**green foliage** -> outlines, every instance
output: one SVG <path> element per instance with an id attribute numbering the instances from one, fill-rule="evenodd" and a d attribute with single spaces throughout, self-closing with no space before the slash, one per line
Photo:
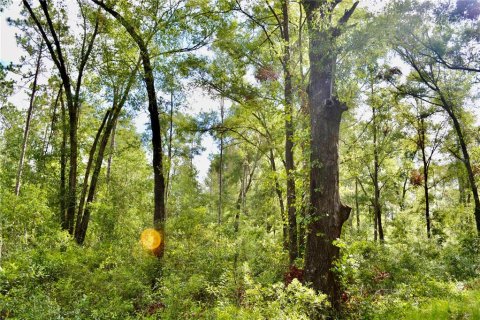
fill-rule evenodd
<path id="1" fill-rule="evenodd" d="M 350 108 L 342 117 L 340 136 L 340 196 L 353 210 L 336 243 L 342 253 L 334 268 L 341 278 L 341 310 L 334 314 L 326 296 L 295 279 L 289 284 L 286 219 L 285 121 L 293 121 L 294 177 L 300 256 L 294 263 L 302 273 L 308 224 L 318 222 L 310 215 L 309 170 L 320 162 L 310 162 L 310 125 L 322 125 L 323 119 L 310 119 L 307 84 L 310 75 L 308 48 L 315 27 L 323 28 L 339 18 L 355 1 L 310 1 L 338 7 L 332 16 L 317 15 L 307 22 L 303 2 L 204 0 L 172 1 L 120 1 L 105 1 L 123 15 L 149 47 L 160 110 L 167 211 L 164 255 L 160 258 L 141 246 L 140 233 L 152 225 L 153 185 L 149 132 L 144 132 L 137 116 L 146 114 L 146 96 L 137 46 L 117 20 L 88 1 L 46 2 L 61 44 L 68 71 L 77 73 L 85 50 L 83 34 L 89 39 L 96 17 L 100 28 L 79 87 L 78 154 L 78 194 L 83 190 L 87 159 L 105 111 L 117 106 L 130 78 L 132 85 L 105 151 L 93 202 L 88 204 L 91 213 L 86 240 L 80 247 L 62 227 L 63 192 L 60 179 L 69 175 L 69 110 L 61 110 L 66 98 L 50 54 L 45 47 L 26 148 L 20 195 L 13 193 L 25 129 L 26 107 L 15 94 L 32 95 L 32 63 L 38 55 L 39 32 L 31 18 L 8 20 L 19 30 L 18 45 L 26 52 L 20 67 L 0 65 L 0 319 L 414 319 L 480 319 L 480 241 L 475 229 L 472 183 L 465 165 L 465 147 L 472 165 L 473 181 L 478 182 L 480 157 L 478 115 L 470 106 L 478 104 L 479 34 L 478 10 L 469 2 L 390 1 L 383 12 L 358 7 L 348 24 L 341 27 L 335 48 L 320 48 L 337 53 L 335 95 Z M 222 139 L 222 157 L 214 150 L 205 181 L 198 181 L 197 156 L 203 151 L 202 134 L 209 134 L 217 145 Z M 218 104 L 199 113 L 190 106 L 192 96 L 203 89 L 217 103 L 223 102 L 221 118 Z M 378 200 L 385 236 L 384 242 L 373 241 L 376 228 L 372 210 Z M 285 62 L 286 43 L 283 23 L 282 3 L 288 4 L 290 61 Z M 292 81 L 292 113 L 285 114 L 286 66 Z M 432 236 L 427 239 L 425 211 L 428 199 Z M 70 17 L 70 6 L 76 6 L 79 15 Z M 421 152 L 422 144 L 429 158 L 427 166 Z M 11 1 L 0 0 L 0 11 Z M 38 1 L 29 1 L 39 14 Z M 459 132 L 463 133 L 465 145 L 460 145 Z M 451 124 L 455 115 L 460 131 Z M 429 180 L 422 172 L 428 166 Z M 425 196 L 425 181 L 431 193 Z"/>
<path id="2" fill-rule="evenodd" d="M 476 302 L 472 304 L 473 299 L 478 293 L 470 290 L 478 290 L 478 278 L 480 274 L 480 254 L 478 250 L 478 237 L 473 235 L 459 237 L 460 241 L 453 241 L 442 244 L 424 240 L 410 239 L 397 240 L 382 245 L 364 241 L 355 241 L 349 244 L 342 244 L 344 251 L 342 260 L 339 264 L 339 271 L 342 275 L 349 299 L 347 303 L 347 312 L 352 319 L 411 319 L 422 315 L 434 319 L 437 314 L 440 319 L 455 318 L 455 314 L 459 317 L 476 315 Z"/>

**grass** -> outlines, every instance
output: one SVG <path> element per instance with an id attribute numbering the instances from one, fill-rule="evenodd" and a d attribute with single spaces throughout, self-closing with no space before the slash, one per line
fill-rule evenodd
<path id="1" fill-rule="evenodd" d="M 442 299 L 438 299 L 438 298 L 426 301 L 419 306 L 406 311 L 404 319 L 421 320 L 429 320 L 458 319 L 480 320 L 480 290 L 478 291 L 466 291 L 458 295 L 446 297 Z"/>

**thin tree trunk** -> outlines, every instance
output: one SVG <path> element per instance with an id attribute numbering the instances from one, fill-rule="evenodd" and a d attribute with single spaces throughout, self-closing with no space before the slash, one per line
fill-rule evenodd
<path id="1" fill-rule="evenodd" d="M 47 30 L 38 17 L 27 0 L 22 0 L 23 4 L 29 13 L 41 35 L 43 40 L 58 71 L 64 88 L 69 118 L 69 128 L 70 147 L 69 154 L 69 171 L 66 216 L 65 223 L 61 225 L 68 230 L 71 235 L 74 231 L 74 224 L 76 204 L 78 153 L 78 144 L 77 137 L 78 119 L 80 103 L 80 92 L 84 71 L 95 41 L 99 28 L 99 15 L 96 16 L 94 29 L 90 38 L 87 42 L 87 35 L 84 31 L 81 48 L 80 59 L 75 87 L 72 87 L 72 83 L 65 60 L 61 43 L 53 21 L 50 15 L 47 1 L 40 1 L 40 7 L 45 19 Z M 86 23 L 86 19 L 84 15 L 84 23 Z"/>
<path id="2" fill-rule="evenodd" d="M 45 139 L 45 143 L 43 148 L 43 157 L 45 158 L 47 154 L 50 143 L 56 130 L 56 124 L 58 120 L 58 118 L 57 111 L 60 98 L 60 96 L 62 93 L 62 86 L 60 86 L 59 90 L 56 97 L 54 104 L 50 126 L 50 131 L 47 138 Z M 45 167 L 45 162 L 44 160 L 43 167 Z"/>
<path id="3" fill-rule="evenodd" d="M 32 117 L 35 99 L 37 88 L 37 82 L 40 71 L 41 65 L 41 60 L 43 52 L 43 42 L 42 40 L 38 49 L 38 55 L 36 63 L 36 67 L 32 87 L 32 91 L 30 96 L 29 107 L 27 112 L 27 116 L 25 125 L 21 151 L 17 173 L 16 179 L 15 190 L 15 195 L 18 196 L 20 192 L 21 185 L 21 181 L 23 169 L 27 147 L 30 128 L 31 119 Z"/>
<path id="4" fill-rule="evenodd" d="M 384 242 L 384 236 L 382 222 L 381 207 L 380 198 L 379 175 L 379 171 L 380 167 L 379 162 L 379 156 L 377 136 L 378 133 L 376 107 L 372 106 L 373 117 L 372 121 L 373 129 L 373 135 L 374 157 L 374 172 L 373 176 L 374 192 L 374 214 L 376 218 L 376 226 L 378 229 L 378 233 L 380 241 Z M 372 96 L 373 94 L 373 84 L 372 86 Z"/>
<path id="5" fill-rule="evenodd" d="M 431 221 L 430 214 L 429 195 L 428 176 L 428 167 L 426 170 L 424 166 L 424 176 L 425 180 L 424 185 L 425 205 L 425 215 L 426 221 L 427 235 L 429 239 L 431 236 Z"/>
<path id="6" fill-rule="evenodd" d="M 422 117 L 419 122 L 420 126 L 419 131 L 419 140 L 420 147 L 422 154 L 423 167 L 424 183 L 423 182 L 425 201 L 425 217 L 426 221 L 427 237 L 430 238 L 431 236 L 431 224 L 430 213 L 429 190 L 428 180 L 429 172 L 429 162 L 427 158 L 426 151 L 426 140 L 425 133 L 426 129 L 425 127 L 424 118 Z"/>
<path id="7" fill-rule="evenodd" d="M 258 158 L 256 158 L 251 170 L 251 172 L 249 168 L 248 162 L 245 161 L 243 167 L 243 171 L 241 183 L 241 189 L 238 197 L 236 203 L 236 211 L 234 223 L 234 231 L 236 234 L 239 230 L 240 216 L 242 209 L 242 204 L 244 210 L 245 206 L 246 196 L 251 185 L 256 168 L 257 164 Z"/>
<path id="8" fill-rule="evenodd" d="M 283 23 L 282 32 L 284 44 L 283 63 L 284 79 L 285 83 L 284 88 L 285 110 L 285 153 L 287 184 L 287 199 L 288 221 L 289 247 L 289 259 L 291 265 L 294 261 L 298 256 L 298 241 L 297 234 L 296 211 L 296 193 L 294 171 L 295 171 L 293 143 L 294 136 L 293 113 L 293 93 L 292 78 L 290 70 L 290 47 L 289 24 L 289 0 L 282 0 L 282 7 Z"/>
<path id="9" fill-rule="evenodd" d="M 60 151 L 60 213 L 60 219 L 62 227 L 66 231 L 68 228 L 66 214 L 67 201 L 66 196 L 66 177 L 67 157 L 66 153 L 67 147 L 67 134 L 68 128 L 66 116 L 66 110 L 65 105 L 63 99 L 63 94 L 60 92 L 61 115 L 62 129 L 62 141 Z"/>
<path id="10" fill-rule="evenodd" d="M 223 178 L 224 144 L 224 136 L 223 132 L 224 118 L 224 99 L 222 96 L 221 100 L 220 111 L 221 121 L 222 131 L 220 134 L 220 148 L 219 171 L 219 190 L 218 213 L 218 224 L 222 223 L 221 222 L 223 205 Z"/>
<path id="11" fill-rule="evenodd" d="M 239 230 L 239 226 L 240 214 L 243 208 L 244 209 L 243 205 L 245 196 L 246 181 L 247 177 L 248 164 L 245 159 L 245 161 L 243 165 L 240 190 L 239 195 L 236 202 L 236 212 L 234 224 L 234 230 L 236 234 Z"/>
<path id="12" fill-rule="evenodd" d="M 355 196 L 356 220 L 356 229 L 358 233 L 360 230 L 360 213 L 359 206 L 358 187 L 358 177 L 356 177 L 355 180 Z"/>
<path id="13" fill-rule="evenodd" d="M 107 145 L 114 126 L 126 101 L 139 67 L 139 61 L 135 68 L 131 73 L 124 91 L 120 99 L 117 104 L 117 98 L 114 98 L 114 103 L 112 109 L 107 113 L 97 134 L 96 141 L 102 131 L 102 127 L 105 126 L 99 147 L 90 183 L 86 200 L 85 209 L 78 212 L 77 221 L 75 231 L 75 238 L 78 244 L 83 244 L 89 224 L 91 211 L 91 204 L 95 198 L 96 188 L 98 182 L 106 148 Z M 91 157 L 92 161 L 95 153 L 97 140 L 92 147 Z M 88 183 L 86 181 L 84 187 L 86 187 Z"/>
<path id="14" fill-rule="evenodd" d="M 84 177 L 84 179 L 77 215 L 75 228 L 77 231 L 80 227 L 82 218 L 84 211 L 84 206 L 86 199 L 87 192 L 89 184 L 88 183 L 90 177 L 90 173 L 94 160 L 97 149 L 98 142 L 99 142 L 103 132 L 103 130 L 108 120 L 110 120 L 112 110 L 110 108 L 106 113 L 97 132 L 90 150 Z M 116 103 L 116 96 L 114 99 L 114 106 Z"/>
<path id="15" fill-rule="evenodd" d="M 308 204 L 305 203 L 309 200 L 307 198 L 306 191 L 302 192 L 300 212 L 301 222 L 300 224 L 299 222 L 299 255 L 300 257 L 304 257 L 305 252 L 306 232 L 306 219 L 308 208 Z"/>
<path id="16" fill-rule="evenodd" d="M 118 120 L 114 123 L 111 135 L 110 144 L 110 151 L 107 163 L 107 174 L 106 176 L 107 184 L 110 185 L 111 175 L 111 170 L 113 158 L 113 155 L 115 151 L 115 144 L 116 128 Z"/>
<path id="17" fill-rule="evenodd" d="M 459 166 L 457 166 L 457 177 L 459 188 L 459 204 L 462 204 L 464 207 L 466 204 L 466 190 L 463 174 L 462 168 Z M 463 166 L 465 165 L 461 164 L 459 164 Z"/>
<path id="18" fill-rule="evenodd" d="M 166 196 L 165 201 L 167 201 L 169 194 L 170 187 L 171 181 L 171 177 L 172 155 L 172 151 L 173 129 L 173 115 L 174 103 L 174 99 L 173 88 L 170 95 L 170 101 L 169 120 L 168 141 L 167 155 L 168 165 L 168 170 L 166 180 Z"/>
<path id="19" fill-rule="evenodd" d="M 285 210 L 283 197 L 282 193 L 278 179 L 275 160 L 274 156 L 273 149 L 270 148 L 269 153 L 269 158 L 272 172 L 274 176 L 274 179 L 275 191 L 278 198 L 280 209 L 282 225 L 283 235 L 283 245 L 284 249 L 288 250 L 288 232 L 287 225 L 285 217 Z"/>
<path id="20" fill-rule="evenodd" d="M 111 114 L 110 116 L 98 150 L 98 154 L 96 158 L 94 170 L 93 171 L 88 193 L 84 212 L 78 216 L 77 221 L 77 226 L 75 232 L 75 238 L 78 244 L 83 244 L 87 231 L 90 218 L 91 210 L 91 203 L 93 202 L 98 181 L 102 165 L 105 150 L 108 143 L 109 137 L 113 127 L 113 124 L 116 119 L 116 114 Z"/>

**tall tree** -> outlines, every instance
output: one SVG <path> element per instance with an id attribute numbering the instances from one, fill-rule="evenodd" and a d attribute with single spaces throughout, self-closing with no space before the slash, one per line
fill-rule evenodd
<path id="1" fill-rule="evenodd" d="M 41 41 L 38 50 L 38 56 L 36 62 L 34 77 L 32 85 L 32 90 L 30 94 L 29 106 L 27 112 L 21 151 L 17 172 L 15 188 L 15 194 L 18 196 L 20 192 L 22 173 L 25 159 L 25 155 L 27 150 L 28 138 L 30 129 L 30 125 L 33 113 L 33 108 L 34 108 L 37 89 L 37 83 L 40 71 L 41 65 L 41 61 L 43 53 L 43 41 Z"/>
<path id="2" fill-rule="evenodd" d="M 148 46 L 148 40 L 135 27 L 133 23 L 129 21 L 117 11 L 102 1 L 92 0 L 92 1 L 113 16 L 125 29 L 139 48 L 143 67 L 144 80 L 148 98 L 148 107 L 150 118 L 152 136 L 153 158 L 152 164 L 154 173 L 154 209 L 153 220 L 155 228 L 160 232 L 164 234 L 164 227 L 166 215 L 165 206 L 165 180 L 163 170 L 162 140 L 160 122 L 160 111 L 158 106 L 154 75 L 150 52 Z M 163 250 L 160 250 L 160 255 L 163 254 Z"/>
<path id="3" fill-rule="evenodd" d="M 414 113 L 403 114 L 403 116 L 414 130 L 415 135 L 412 139 L 417 148 L 420 152 L 419 157 L 421 158 L 422 166 L 422 175 L 417 175 L 420 173 L 416 171 L 412 171 L 411 183 L 423 182 L 423 186 L 425 207 L 425 221 L 427 236 L 430 239 L 432 232 L 432 220 L 430 206 L 431 208 L 431 200 L 430 191 L 431 185 L 429 180 L 433 157 L 436 151 L 440 146 L 444 138 L 442 134 L 443 123 L 436 124 L 429 120 L 430 117 L 437 112 L 436 107 L 426 107 L 424 102 L 420 101 L 417 99 L 413 105 Z"/>
<path id="4" fill-rule="evenodd" d="M 461 94 L 460 90 L 455 93 L 447 86 L 451 85 L 448 81 L 440 82 L 439 74 L 445 72 L 442 77 L 448 80 L 448 72 L 440 69 L 435 66 L 435 62 L 419 54 L 414 47 L 404 43 L 404 45 L 397 47 L 397 53 L 412 67 L 413 71 L 414 83 L 420 84 L 424 88 L 419 88 L 414 85 L 412 86 L 407 85 L 397 87 L 402 92 L 429 103 L 434 106 L 441 107 L 448 116 L 452 124 L 460 146 L 461 156 L 459 156 L 464 164 L 467 174 L 474 201 L 474 213 L 477 231 L 480 233 L 480 198 L 474 172 L 466 137 L 461 121 L 461 105 L 463 98 L 456 94 Z M 449 80 L 454 82 L 454 76 Z M 433 92 L 433 97 L 427 92 Z"/>
<path id="5" fill-rule="evenodd" d="M 337 39 L 345 29 L 345 26 L 358 5 L 358 1 L 345 11 L 336 24 L 332 21 L 335 8 L 343 1 L 304 0 L 303 5 L 307 18 L 309 41 L 310 75 L 307 93 L 310 112 L 311 139 L 310 170 L 310 199 L 311 211 L 308 217 L 307 236 L 305 256 L 305 275 L 306 281 L 311 282 L 314 288 L 327 294 L 332 304 L 336 309 L 340 309 L 340 298 L 341 294 L 340 281 L 334 270 L 334 262 L 338 259 L 340 250 L 333 242 L 340 237 L 343 224 L 348 219 L 351 209 L 340 202 L 339 187 L 338 147 L 340 123 L 342 114 L 348 108 L 335 96 L 335 67 L 337 63 Z"/>
<path id="6" fill-rule="evenodd" d="M 298 257 L 298 235 L 297 226 L 295 172 L 294 149 L 295 120 L 294 119 L 294 98 L 295 90 L 293 82 L 294 78 L 292 67 L 292 56 L 290 22 L 290 0 L 282 0 L 280 4 L 280 13 L 278 13 L 275 7 L 266 2 L 266 7 L 262 2 L 261 8 L 268 11 L 272 16 L 272 23 L 275 27 L 274 31 L 269 29 L 268 23 L 262 21 L 261 14 L 256 12 L 258 10 L 247 11 L 247 9 L 242 7 L 241 2 L 237 0 L 237 9 L 245 15 L 256 27 L 260 28 L 261 37 L 265 39 L 262 44 L 267 42 L 270 52 L 278 59 L 283 71 L 283 99 L 285 123 L 285 169 L 287 178 L 286 189 L 286 203 L 288 227 L 288 248 L 290 264 Z M 271 65 L 263 63 L 257 73 L 257 77 L 261 80 L 268 80 L 273 72 Z M 278 28 L 279 32 L 279 41 L 275 41 L 273 35 Z M 277 48 L 280 43 L 280 49 Z"/>
<path id="7" fill-rule="evenodd" d="M 69 176 L 68 181 L 66 217 L 62 223 L 63 228 L 69 231 L 70 234 L 74 234 L 75 216 L 77 197 L 77 180 L 78 158 L 78 121 L 80 105 L 81 101 L 80 97 L 83 77 L 85 69 L 94 45 L 95 39 L 99 30 L 99 20 L 97 15 L 90 37 L 87 35 L 87 20 L 84 15 L 83 28 L 83 34 L 81 42 L 80 60 L 77 69 L 76 81 L 73 83 L 71 71 L 68 66 L 65 49 L 61 41 L 58 28 L 52 18 L 50 12 L 52 9 L 46 0 L 39 0 L 41 13 L 43 11 L 43 19 L 40 19 L 40 13 L 32 8 L 28 0 L 23 0 L 23 4 L 27 10 L 34 24 L 40 33 L 46 45 L 51 58 L 59 73 L 64 90 L 68 111 L 69 129 Z M 78 3 L 82 8 L 82 2 Z"/>

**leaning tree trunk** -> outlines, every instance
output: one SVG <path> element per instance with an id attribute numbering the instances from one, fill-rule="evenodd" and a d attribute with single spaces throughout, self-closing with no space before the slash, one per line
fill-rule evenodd
<path id="1" fill-rule="evenodd" d="M 99 30 L 99 16 L 96 17 L 94 29 L 88 42 L 85 33 L 82 44 L 80 59 L 75 87 L 72 86 L 72 81 L 70 76 L 60 40 L 58 32 L 55 28 L 55 24 L 49 12 L 49 2 L 45 1 L 39 1 L 41 10 L 44 16 L 44 20 L 38 17 L 39 12 L 35 13 L 28 0 L 22 0 L 23 4 L 34 22 L 44 41 L 52 59 L 59 73 L 64 88 L 69 118 L 69 137 L 70 137 L 68 190 L 66 198 L 66 218 L 61 226 L 73 235 L 75 215 L 76 204 L 78 159 L 78 133 L 77 135 L 80 100 L 80 90 L 85 67 L 92 51 L 95 40 Z"/>
<path id="2" fill-rule="evenodd" d="M 310 42 L 309 47 L 310 69 L 309 85 L 307 90 L 310 115 L 311 134 L 310 177 L 310 208 L 305 257 L 305 280 L 311 283 L 314 289 L 319 290 L 327 294 L 333 307 L 338 310 L 340 306 L 341 291 L 339 277 L 333 269 L 335 261 L 339 258 L 339 248 L 333 242 L 340 237 L 343 224 L 347 221 L 351 209 L 340 202 L 339 189 L 339 163 L 338 154 L 339 132 L 342 113 L 347 110 L 346 104 L 340 102 L 334 94 L 334 77 L 336 61 L 336 37 L 355 9 L 359 2 L 355 2 L 351 9 L 347 10 L 336 26 L 332 26 L 331 21 L 335 5 L 329 1 L 309 0 L 304 0 L 303 4 L 307 17 Z"/>
<path id="3" fill-rule="evenodd" d="M 472 192 L 474 200 L 475 209 L 474 210 L 477 231 L 480 235 L 480 199 L 475 179 L 466 142 L 462 131 L 461 126 L 454 112 L 450 107 L 447 111 L 452 121 L 459 140 L 460 145 L 463 156 L 463 161 L 467 171 L 468 178 Z"/>
<path id="4" fill-rule="evenodd" d="M 154 208 L 153 221 L 154 227 L 161 235 L 162 242 L 159 248 L 154 253 L 159 257 L 163 256 L 165 243 L 165 222 L 166 218 L 165 201 L 165 180 L 163 170 L 163 165 L 162 142 L 159 109 L 156 95 L 155 82 L 148 45 L 137 31 L 132 23 L 128 21 L 119 13 L 107 5 L 103 1 L 95 0 L 91 0 L 113 16 L 125 29 L 139 48 L 143 67 L 143 75 L 148 98 L 148 108 L 150 117 L 152 138 L 153 159 L 152 163 L 154 174 Z"/>
<path id="5" fill-rule="evenodd" d="M 107 111 L 100 127 L 98 131 L 91 149 L 86 171 L 84 184 L 80 201 L 79 210 L 77 214 L 77 219 L 75 229 L 75 239 L 80 246 L 84 242 L 90 219 L 91 209 L 91 205 L 94 200 L 96 189 L 102 166 L 105 152 L 108 142 L 120 115 L 122 109 L 127 100 L 131 88 L 134 82 L 139 66 L 139 61 L 131 74 L 122 94 L 118 94 L 116 89 L 114 89 L 113 107 Z M 88 179 L 93 165 L 93 172 L 89 185 Z M 97 156 L 94 162 L 94 158 L 97 148 L 98 150 Z M 99 144 L 98 149 L 96 144 Z"/>

